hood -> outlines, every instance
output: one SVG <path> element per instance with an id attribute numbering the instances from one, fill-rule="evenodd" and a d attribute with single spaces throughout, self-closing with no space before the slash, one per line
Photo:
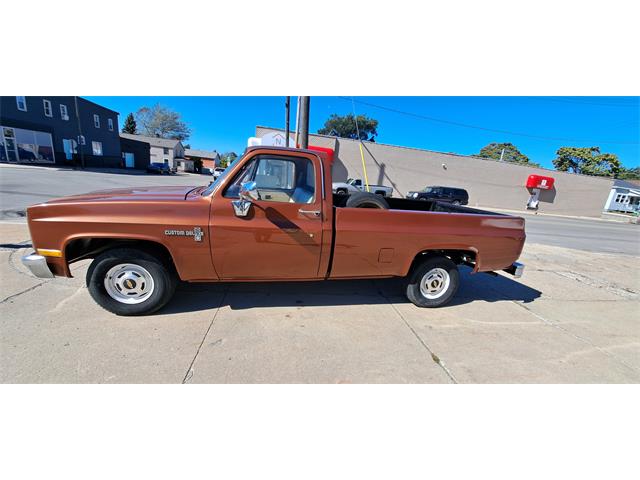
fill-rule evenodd
<path id="1" fill-rule="evenodd" d="M 73 195 L 50 200 L 46 204 L 56 204 L 100 201 L 167 201 L 184 200 L 189 192 L 195 189 L 199 189 L 202 186 L 158 186 L 156 187 L 140 187 L 103 190 L 77 195 Z"/>

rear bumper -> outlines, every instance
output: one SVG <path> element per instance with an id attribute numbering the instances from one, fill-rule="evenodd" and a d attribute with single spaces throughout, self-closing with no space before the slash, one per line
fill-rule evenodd
<path id="1" fill-rule="evenodd" d="M 512 275 L 516 278 L 518 278 L 522 277 L 524 271 L 525 265 L 521 263 L 517 262 L 515 262 L 510 266 L 502 270 Z"/>
<path id="2" fill-rule="evenodd" d="M 53 278 L 54 276 L 49 267 L 44 256 L 35 254 L 31 254 L 22 257 L 22 262 L 31 272 L 35 276 L 39 278 Z"/>

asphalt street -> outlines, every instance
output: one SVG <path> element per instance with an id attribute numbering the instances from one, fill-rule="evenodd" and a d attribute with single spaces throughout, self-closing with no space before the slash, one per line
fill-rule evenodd
<path id="1" fill-rule="evenodd" d="M 168 176 L 150 175 L 135 171 L 114 173 L 87 170 L 83 171 L 41 167 L 23 166 L 1 166 L 0 171 L 0 220 L 24 221 L 24 211 L 27 206 L 46 201 L 53 198 L 103 189 L 163 184 L 170 185 L 203 185 L 212 180 L 211 176 L 191 174 L 181 174 Z M 571 218 L 527 214 L 523 212 L 526 222 L 527 242 L 594 252 L 640 255 L 640 226 L 609 221 Z"/>

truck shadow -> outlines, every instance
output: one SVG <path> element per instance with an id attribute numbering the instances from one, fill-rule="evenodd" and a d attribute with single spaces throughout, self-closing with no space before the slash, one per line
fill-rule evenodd
<path id="1" fill-rule="evenodd" d="M 173 300 L 158 313 L 163 314 L 182 313 L 212 309 L 227 306 L 234 310 L 274 307 L 331 306 L 364 305 L 376 305 L 392 303 L 409 303 L 404 292 L 402 279 L 385 279 L 383 280 L 342 280 L 326 282 L 296 282 L 189 284 L 180 285 Z M 478 301 L 491 302 L 516 301 L 529 303 L 540 297 L 541 292 L 502 275 L 494 276 L 483 274 L 471 275 L 469 268 L 463 267 L 460 272 L 461 284 L 456 296 L 448 306 L 460 305 Z"/>

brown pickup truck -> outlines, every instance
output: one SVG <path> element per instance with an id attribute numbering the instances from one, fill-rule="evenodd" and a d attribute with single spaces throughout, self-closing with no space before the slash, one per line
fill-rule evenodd
<path id="1" fill-rule="evenodd" d="M 99 305 L 118 315 L 142 315 L 158 310 L 172 298 L 178 280 L 189 282 L 305 281 L 344 279 L 406 277 L 406 296 L 419 307 L 437 307 L 446 304 L 455 294 L 459 284 L 458 265 L 470 265 L 475 272 L 505 271 L 518 277 L 524 267 L 516 262 L 526 241 L 523 218 L 428 201 L 388 198 L 364 192 L 347 195 L 332 194 L 331 159 L 325 152 L 271 147 L 252 147 L 209 186 L 117 189 L 61 198 L 30 207 L 26 213 L 35 252 L 22 260 L 37 277 L 71 276 L 69 263 L 88 258 L 93 259 L 86 276 L 89 292 Z"/>

